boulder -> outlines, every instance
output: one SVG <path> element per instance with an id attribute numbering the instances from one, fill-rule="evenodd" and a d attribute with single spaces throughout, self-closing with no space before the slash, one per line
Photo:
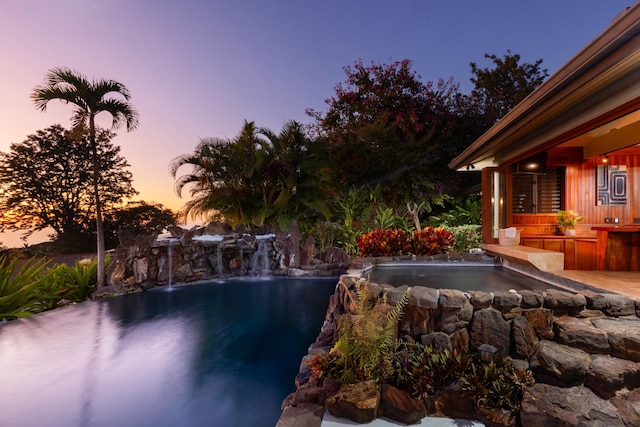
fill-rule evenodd
<path id="1" fill-rule="evenodd" d="M 557 343 L 564 344 L 573 347 L 579 348 L 592 354 L 597 353 L 609 353 L 610 347 L 607 336 L 605 332 L 594 327 L 592 323 L 588 320 L 579 319 L 574 317 L 565 316 L 555 320 L 554 324 L 556 331 Z"/>
<path id="2" fill-rule="evenodd" d="M 313 376 L 310 381 L 298 387 L 296 391 L 288 395 L 281 404 L 282 409 L 293 406 L 299 406 L 304 403 L 308 403 L 320 405 L 324 405 L 327 398 L 336 394 L 340 387 L 340 384 L 333 380 L 328 378 L 323 379 L 321 382 L 316 381 Z"/>
<path id="3" fill-rule="evenodd" d="M 342 385 L 336 394 L 325 399 L 325 406 L 328 412 L 332 415 L 339 418 L 346 418 L 357 423 L 363 424 L 371 422 L 377 417 L 380 401 L 380 393 L 373 379 L 359 383 Z"/>
<path id="4" fill-rule="evenodd" d="M 322 419 L 325 411 L 323 406 L 316 404 L 303 403 L 296 407 L 285 407 L 275 427 L 320 427 L 322 423 Z"/>
<path id="5" fill-rule="evenodd" d="M 461 382 L 457 381 L 441 389 L 435 396 L 429 396 L 429 405 L 434 413 L 438 415 L 454 418 L 466 419 L 473 418 L 475 413 L 475 406 L 472 399 L 462 391 L 462 387 Z"/>
<path id="6" fill-rule="evenodd" d="M 640 427 L 640 388 L 626 393 L 619 393 L 616 397 L 611 400 L 611 402 L 616 408 L 620 416 L 628 427 Z"/>
<path id="7" fill-rule="evenodd" d="M 619 318 L 599 318 L 590 320 L 596 328 L 606 332 L 611 348 L 611 354 L 614 356 L 638 362 L 640 362 L 640 319 L 636 318 L 627 318 L 623 319 Z"/>
<path id="8" fill-rule="evenodd" d="M 594 355 L 585 380 L 585 385 L 601 397 L 605 399 L 610 399 L 619 390 L 625 387 L 630 390 L 640 387 L 640 363 L 613 357 L 606 355 Z"/>
<path id="9" fill-rule="evenodd" d="M 507 313 L 516 307 L 520 307 L 520 303 L 521 297 L 517 293 L 501 291 L 494 294 L 492 306 L 503 313 Z"/>
<path id="10" fill-rule="evenodd" d="M 594 310 L 598 310 L 602 311 L 606 306 L 606 302 L 605 298 L 603 294 L 594 292 L 589 290 L 583 290 L 579 292 L 586 297 L 586 305 L 587 309 Z"/>
<path id="11" fill-rule="evenodd" d="M 632 315 L 635 315 L 635 305 L 633 300 L 626 296 L 617 294 L 604 294 L 605 300 L 605 306 L 603 310 L 606 315 L 616 317 Z"/>
<path id="12" fill-rule="evenodd" d="M 439 293 L 437 289 L 434 289 L 421 286 L 416 286 L 411 288 L 409 306 L 414 306 L 427 309 L 434 309 L 438 308 Z"/>
<path id="13" fill-rule="evenodd" d="M 400 301 L 401 301 L 407 291 L 412 292 L 408 290 L 410 286 L 405 285 L 397 287 L 390 287 L 385 290 L 387 297 L 387 303 L 394 305 Z"/>
<path id="14" fill-rule="evenodd" d="M 453 350 L 459 353 L 465 352 L 469 350 L 469 343 L 470 339 L 468 331 L 466 328 L 457 331 L 451 334 L 450 337 L 451 343 Z"/>
<path id="15" fill-rule="evenodd" d="M 586 299 L 584 295 L 571 293 L 554 289 L 548 289 L 545 296 L 544 307 L 552 310 L 555 316 L 571 315 L 574 316 L 584 309 L 586 305 Z"/>
<path id="16" fill-rule="evenodd" d="M 544 300 L 544 296 L 541 291 L 527 290 L 518 291 L 522 299 L 521 303 L 521 307 L 525 309 L 534 308 L 538 308 L 542 307 Z"/>
<path id="17" fill-rule="evenodd" d="M 487 344 L 492 345 L 497 348 L 497 354 L 503 356 L 508 356 L 510 349 L 510 331 L 511 329 L 509 324 L 498 310 L 491 308 L 480 310 L 474 313 L 471 323 L 471 328 L 470 345 L 474 350 L 483 344 Z"/>
<path id="18" fill-rule="evenodd" d="M 135 258 L 132 263 L 133 271 L 133 276 L 136 283 L 140 283 L 144 282 L 148 280 L 148 260 L 145 256 L 141 258 Z"/>
<path id="19" fill-rule="evenodd" d="M 625 427 L 624 421 L 613 404 L 600 398 L 587 387 L 579 386 L 568 388 L 561 388 L 546 384 L 539 383 L 526 389 L 523 398 L 520 414 L 521 425 L 529 427 L 546 427 L 551 426 L 574 427 L 598 426 L 609 427 Z"/>
<path id="20" fill-rule="evenodd" d="M 553 314 L 550 309 L 540 308 L 535 309 L 528 309 L 523 311 L 523 314 L 527 319 L 529 323 L 534 329 L 539 339 L 550 340 L 554 338 L 553 324 Z"/>
<path id="21" fill-rule="evenodd" d="M 473 307 L 469 301 L 466 301 L 466 304 L 459 308 L 455 309 L 443 309 L 437 324 L 437 330 L 444 332 L 449 334 L 461 329 L 466 328 L 473 316 Z"/>
<path id="22" fill-rule="evenodd" d="M 479 291 L 469 291 L 470 301 L 474 309 L 477 310 L 490 307 L 492 303 L 493 299 L 493 295 L 489 292 Z"/>
<path id="23" fill-rule="evenodd" d="M 383 384 L 381 388 L 380 411 L 382 416 L 406 425 L 415 424 L 426 416 L 426 409 L 424 403 L 420 400 L 412 398 L 408 393 L 397 388 L 387 384 Z"/>
<path id="24" fill-rule="evenodd" d="M 513 319 L 511 331 L 512 331 L 512 338 L 514 346 L 513 350 L 517 356 L 527 359 L 535 352 L 538 341 L 538 339 L 534 329 L 529 323 L 525 316 L 518 316 Z"/>
<path id="25" fill-rule="evenodd" d="M 315 242 L 315 238 L 311 235 L 308 235 L 301 247 L 300 252 L 300 265 L 310 265 L 311 261 L 315 256 L 317 251 Z"/>
<path id="26" fill-rule="evenodd" d="M 469 304 L 469 300 L 462 291 L 453 289 L 440 289 L 439 292 L 440 297 L 439 300 L 439 305 L 444 309 L 460 309 Z"/>
<path id="27" fill-rule="evenodd" d="M 350 258 L 344 249 L 335 247 L 333 247 L 319 253 L 316 257 L 325 263 L 334 264 L 349 264 Z"/>
<path id="28" fill-rule="evenodd" d="M 536 350 L 530 361 L 530 367 L 535 372 L 537 380 L 547 383 L 564 387 L 574 386 L 583 383 L 591 361 L 589 354 L 582 350 L 556 343 L 552 341 L 539 341 Z"/>
<path id="29" fill-rule="evenodd" d="M 441 332 L 437 332 L 428 334 L 421 336 L 421 344 L 426 346 L 431 347 L 435 350 L 440 351 L 446 350 L 451 351 L 453 349 L 451 340 L 448 334 Z"/>
<path id="30" fill-rule="evenodd" d="M 434 320 L 432 314 L 432 310 L 411 305 L 408 305 L 405 309 L 400 322 L 400 329 L 402 333 L 417 336 L 430 333 L 434 331 Z"/>

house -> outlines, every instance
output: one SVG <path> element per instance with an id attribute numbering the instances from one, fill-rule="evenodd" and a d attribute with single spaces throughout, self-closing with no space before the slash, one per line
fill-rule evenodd
<path id="1" fill-rule="evenodd" d="M 547 255 L 551 252 L 564 254 L 563 265 L 542 265 L 542 269 L 640 271 L 640 1 L 619 14 L 604 31 L 449 164 L 450 168 L 462 171 L 473 170 L 482 172 L 482 226 L 484 247 L 491 252 L 521 258 L 533 253 Z M 577 227 L 575 236 L 560 235 L 555 218 L 559 210 L 574 210 L 585 218 Z M 509 248 L 499 246 L 499 230 L 514 227 L 520 231 L 520 246 Z"/>

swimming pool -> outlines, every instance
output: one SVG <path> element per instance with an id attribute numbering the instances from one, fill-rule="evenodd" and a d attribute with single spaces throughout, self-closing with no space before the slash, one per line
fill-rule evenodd
<path id="1" fill-rule="evenodd" d="M 364 277 L 369 277 L 371 281 L 380 284 L 389 284 L 397 287 L 402 285 L 417 286 L 446 289 L 456 289 L 464 291 L 489 291 L 493 292 L 514 290 L 543 290 L 555 287 L 547 283 L 514 271 L 506 269 L 498 265 L 486 264 L 463 264 L 452 266 L 446 264 L 414 263 L 400 263 L 396 264 L 382 264 L 364 273 Z"/>
<path id="2" fill-rule="evenodd" d="M 302 357 L 318 336 L 335 283 L 334 279 L 305 279 L 233 280 L 175 287 L 171 291 L 163 289 L 86 302 L 0 325 L 0 380 L 2 385 L 0 426 L 52 427 L 126 427 L 275 426 L 281 413 L 280 406 L 284 398 L 295 389 L 294 380 Z"/>

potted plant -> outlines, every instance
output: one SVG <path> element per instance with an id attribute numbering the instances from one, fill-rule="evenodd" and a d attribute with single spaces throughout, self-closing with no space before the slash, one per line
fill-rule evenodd
<path id="1" fill-rule="evenodd" d="M 572 210 L 559 210 L 556 216 L 556 221 L 558 225 L 564 233 L 566 235 L 576 235 L 575 226 L 576 224 L 583 221 L 584 218 L 577 213 L 576 211 Z"/>

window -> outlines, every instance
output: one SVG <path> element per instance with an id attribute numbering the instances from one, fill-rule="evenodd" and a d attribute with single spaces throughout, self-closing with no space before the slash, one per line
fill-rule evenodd
<path id="1" fill-rule="evenodd" d="M 548 167 L 545 174 L 518 174 L 514 173 L 512 176 L 513 200 L 513 213 L 554 213 L 561 209 L 562 205 L 562 192 L 564 180 L 564 168 L 560 167 Z"/>

